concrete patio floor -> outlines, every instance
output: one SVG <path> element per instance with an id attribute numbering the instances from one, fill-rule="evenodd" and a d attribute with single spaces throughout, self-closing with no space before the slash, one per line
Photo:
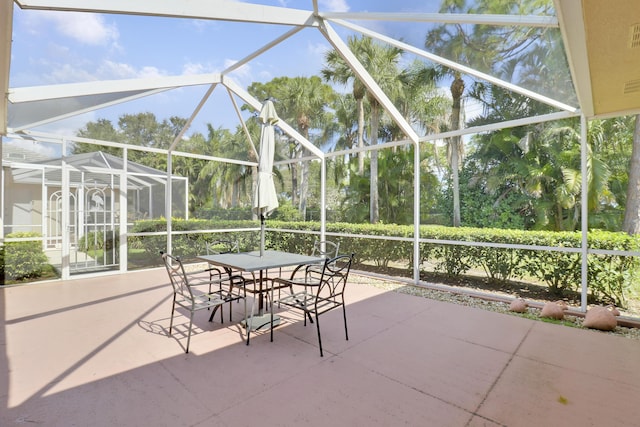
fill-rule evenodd
<path id="1" fill-rule="evenodd" d="M 167 337 L 172 292 L 164 269 L 118 275 L 11 287 L 0 290 L 2 313 L 0 391 L 0 426 L 34 424 L 46 426 L 449 426 L 640 426 L 640 342 L 593 331 L 576 329 L 422 298 L 385 290 L 353 281 L 347 289 L 349 340 L 345 341 L 341 312 L 335 311 L 320 317 L 325 356 L 320 358 L 314 324 L 304 327 L 299 315 L 282 311 L 286 321 L 274 331 L 274 342 L 270 342 L 268 332 L 259 332 L 246 347 L 238 323 L 219 323 L 219 315 L 209 324 L 207 312 L 196 313 L 190 353 L 185 355 L 187 316 L 176 317 L 177 329 L 172 338 Z M 241 304 L 234 304 L 234 321 L 242 319 Z"/>

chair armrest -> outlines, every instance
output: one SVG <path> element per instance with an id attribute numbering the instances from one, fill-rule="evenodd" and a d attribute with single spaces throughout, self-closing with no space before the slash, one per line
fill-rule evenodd
<path id="1" fill-rule="evenodd" d="M 305 272 L 305 274 L 310 270 L 314 270 L 318 272 L 322 272 L 323 264 L 321 263 L 315 263 L 313 264 L 303 264 L 296 266 L 296 267 L 292 272 L 290 276 L 290 280 L 294 280 L 295 276 L 300 270 L 304 268 Z"/>
<path id="2" fill-rule="evenodd" d="M 229 281 L 230 287 L 240 287 L 245 288 L 247 284 L 247 280 L 241 275 L 232 275 L 230 276 L 229 277 Z"/>
<path id="3" fill-rule="evenodd" d="M 214 276 L 212 275 L 217 274 L 219 279 L 221 279 L 222 275 L 222 270 L 216 267 L 211 267 L 203 270 L 204 272 L 208 272 L 210 276 Z"/>
<path id="4" fill-rule="evenodd" d="M 293 285 L 304 286 L 318 286 L 320 282 L 314 281 L 309 281 L 304 278 L 296 279 L 274 278 L 270 280 L 272 280 L 273 285 L 276 289 L 284 287 L 288 287 Z M 280 284 L 276 288 L 276 283 Z"/>
<path id="5" fill-rule="evenodd" d="M 304 264 L 302 264 L 297 266 L 296 267 L 292 272 L 290 276 L 290 280 L 293 280 L 295 276 L 302 268 L 306 268 L 308 266 Z"/>

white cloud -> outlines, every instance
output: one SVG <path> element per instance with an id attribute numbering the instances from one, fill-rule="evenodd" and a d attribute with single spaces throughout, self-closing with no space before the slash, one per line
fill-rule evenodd
<path id="1" fill-rule="evenodd" d="M 53 67 L 51 67 L 51 72 L 47 74 L 45 78 L 49 84 L 55 84 L 77 82 L 97 80 L 95 76 L 86 70 L 76 64 L 57 64 Z"/>
<path id="2" fill-rule="evenodd" d="M 345 12 L 349 11 L 349 7 L 346 2 L 346 0 L 321 0 L 317 3 L 319 3 L 319 9 L 323 11 L 334 12 Z M 290 0 L 278 0 L 279 5 L 282 7 L 289 7 Z"/>
<path id="3" fill-rule="evenodd" d="M 119 79 L 132 78 L 136 77 L 137 73 L 136 69 L 132 66 L 128 64 L 115 62 L 108 60 L 104 60 L 100 66 L 97 71 L 98 77 L 106 79 Z"/>
<path id="4" fill-rule="evenodd" d="M 321 9 L 325 9 L 331 12 L 349 12 L 349 7 L 346 2 L 346 0 L 320 0 L 319 3 Z"/>
<path id="5" fill-rule="evenodd" d="M 202 74 L 207 72 L 205 67 L 204 65 L 200 63 L 196 63 L 188 62 L 183 65 L 183 69 L 182 74 L 185 75 L 195 75 Z"/>
<path id="6" fill-rule="evenodd" d="M 265 82 L 269 81 L 273 79 L 273 74 L 266 70 L 264 70 L 259 72 L 259 81 L 264 82 Z"/>
<path id="7" fill-rule="evenodd" d="M 2 143 L 6 145 L 15 147 L 21 150 L 26 150 L 31 152 L 36 153 L 48 158 L 55 158 L 60 156 L 60 150 L 56 148 L 56 146 L 51 144 L 35 142 L 35 141 L 12 139 L 7 138 Z"/>
<path id="8" fill-rule="evenodd" d="M 166 75 L 167 73 L 164 72 L 156 67 L 150 66 L 146 66 L 142 68 L 137 72 L 136 78 L 147 78 L 151 79 Z"/>
<path id="9" fill-rule="evenodd" d="M 148 78 L 153 78 L 166 75 L 168 74 L 156 67 L 146 66 L 138 69 L 129 64 L 116 62 L 108 60 L 104 60 L 99 68 L 98 67 L 96 78 L 109 80 L 114 79 Z"/>
<path id="10" fill-rule="evenodd" d="M 239 80 L 243 82 L 251 82 L 253 77 L 253 70 L 249 64 L 244 64 L 238 68 L 233 71 L 231 75 L 237 81 Z M 228 68 L 237 62 L 237 60 L 227 59 L 224 62 L 224 69 Z"/>
<path id="11" fill-rule="evenodd" d="M 192 28 L 195 28 L 196 32 L 199 33 L 203 33 L 210 25 L 211 27 L 211 21 L 200 19 L 194 19 L 189 21 Z"/>
<path id="12" fill-rule="evenodd" d="M 34 12 L 30 17 L 29 24 L 33 29 L 33 31 L 42 31 L 37 28 L 47 22 L 51 23 L 55 26 L 55 30 L 61 34 L 78 42 L 89 45 L 103 45 L 116 44 L 119 37 L 119 33 L 117 27 L 113 24 L 108 24 L 105 20 L 104 16 L 91 13 L 81 13 L 50 11 L 44 12 Z"/>
<path id="13" fill-rule="evenodd" d="M 307 48 L 311 55 L 320 58 L 321 63 L 323 61 L 327 51 L 330 49 L 329 46 L 323 43 L 310 43 Z"/>
<path id="14" fill-rule="evenodd" d="M 146 66 L 138 68 L 126 63 L 116 62 L 109 60 L 103 60 L 96 69 L 91 61 L 85 61 L 64 63 L 60 62 L 53 62 L 43 59 L 41 59 L 33 64 L 38 68 L 47 69 L 47 73 L 41 73 L 36 82 L 33 77 L 21 85 L 54 84 L 58 84 L 104 80 L 130 79 L 137 78 L 153 78 L 168 75 L 167 72 L 152 66 Z"/>

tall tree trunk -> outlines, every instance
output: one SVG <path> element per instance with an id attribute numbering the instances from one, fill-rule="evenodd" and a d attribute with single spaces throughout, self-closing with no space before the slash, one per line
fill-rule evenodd
<path id="1" fill-rule="evenodd" d="M 362 97 L 357 100 L 358 125 L 357 123 L 357 140 L 358 148 L 361 149 L 364 147 L 364 98 Z M 363 150 L 358 153 L 358 171 L 360 176 L 362 176 L 364 172 L 364 166 L 365 154 Z"/>
<path id="2" fill-rule="evenodd" d="M 459 152 L 457 148 L 458 142 L 454 142 L 457 137 L 451 141 L 452 146 L 451 149 L 451 166 L 452 180 L 453 202 L 453 226 L 458 228 L 461 224 L 460 202 L 459 187 Z"/>
<path id="3" fill-rule="evenodd" d="M 630 161 L 627 194 L 627 199 L 623 226 L 623 230 L 630 234 L 640 234 L 640 115 L 636 115 L 633 139 L 632 152 Z"/>
<path id="4" fill-rule="evenodd" d="M 301 161 L 300 193 L 298 209 L 302 217 L 302 221 L 306 221 L 306 210 L 308 193 L 309 183 L 309 177 L 310 161 Z M 308 118 L 304 115 L 298 119 L 298 129 L 299 131 L 305 139 L 309 140 L 309 131 Z M 300 158 L 304 157 L 306 150 L 300 144 L 300 148 L 298 157 Z"/>
<path id="5" fill-rule="evenodd" d="M 564 229 L 563 214 L 563 210 L 562 206 L 558 203 L 555 204 L 556 208 L 555 223 L 556 223 L 555 227 L 555 231 L 563 231 Z"/>
<path id="6" fill-rule="evenodd" d="M 308 193 L 309 179 L 309 162 L 305 160 L 302 164 L 300 187 L 299 210 L 302 217 L 303 221 L 306 221 L 306 210 Z"/>
<path id="7" fill-rule="evenodd" d="M 378 150 L 371 150 L 370 173 L 370 221 L 373 225 L 379 221 L 379 203 L 378 180 Z M 379 106 L 375 100 L 371 104 L 371 126 L 370 145 L 377 145 L 377 140 L 379 117 Z"/>
<path id="8" fill-rule="evenodd" d="M 292 205 L 295 206 L 298 204 L 298 168 L 296 163 L 291 163 L 290 167 L 291 177 L 292 188 L 291 191 L 291 197 Z"/>
<path id="9" fill-rule="evenodd" d="M 461 139 L 459 135 L 450 139 L 450 146 L 453 192 L 453 226 L 457 227 L 461 226 L 459 183 L 460 151 Z M 459 73 L 456 73 L 454 80 L 450 87 L 452 98 L 451 130 L 454 131 L 460 129 L 461 104 L 461 100 L 465 87 L 465 85 Z"/>
<path id="10" fill-rule="evenodd" d="M 309 177 L 310 161 L 302 161 L 301 168 L 300 194 L 299 205 L 299 211 L 302 217 L 302 221 L 306 221 L 306 210 L 308 193 L 309 181 Z M 309 138 L 308 127 L 304 132 L 303 135 L 308 141 Z M 301 148 L 299 155 L 300 159 L 304 156 L 305 150 Z"/>
<path id="11" fill-rule="evenodd" d="M 240 194 L 238 181 L 234 181 L 232 188 L 233 188 L 232 192 L 231 201 L 231 208 L 235 208 L 239 206 L 239 194 Z"/>

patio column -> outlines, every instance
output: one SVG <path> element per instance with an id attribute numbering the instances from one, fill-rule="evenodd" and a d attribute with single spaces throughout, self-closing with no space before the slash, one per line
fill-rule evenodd
<path id="1" fill-rule="evenodd" d="M 326 227 L 326 157 L 323 155 L 321 158 L 321 166 L 320 189 L 320 241 L 325 241 Z"/>
<path id="2" fill-rule="evenodd" d="M 581 311 L 586 312 L 587 308 L 588 276 L 588 186 L 588 168 L 587 164 L 588 158 L 588 144 L 587 135 L 588 125 L 586 117 L 583 113 L 581 116 L 581 229 L 582 233 L 581 248 Z"/>
<path id="3" fill-rule="evenodd" d="M 171 213 L 172 188 L 171 184 L 172 178 L 172 153 L 170 150 L 167 155 L 167 181 L 165 185 L 165 214 L 167 222 L 167 242 L 166 249 L 167 253 L 172 254 L 172 211 Z"/>
<path id="4" fill-rule="evenodd" d="M 413 276 L 415 284 L 418 284 L 420 280 L 420 248 L 419 244 L 420 234 L 420 144 L 418 140 L 413 143 L 414 147 L 414 229 L 413 252 Z"/>
<path id="5" fill-rule="evenodd" d="M 69 169 L 66 162 L 67 152 L 67 146 L 66 139 L 63 138 L 62 143 L 61 169 L 62 207 L 62 214 L 60 226 L 62 231 L 61 258 L 61 277 L 64 281 L 70 278 L 70 238 L 69 233 L 70 229 L 69 218 L 70 184 Z"/>
<path id="6" fill-rule="evenodd" d="M 128 259 L 128 241 L 127 237 L 128 233 L 127 225 L 128 213 L 128 150 L 125 146 L 123 150 L 123 169 L 120 174 L 119 208 L 119 247 L 115 250 L 119 250 L 119 271 L 124 274 L 127 271 Z"/>

